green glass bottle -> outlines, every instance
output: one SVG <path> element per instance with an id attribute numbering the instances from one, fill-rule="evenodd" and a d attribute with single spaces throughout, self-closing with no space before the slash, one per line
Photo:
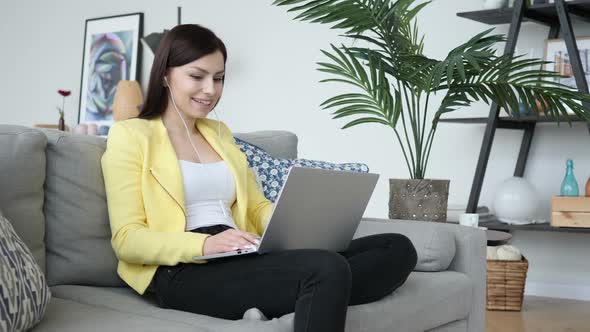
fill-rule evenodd
<path id="1" fill-rule="evenodd" d="M 566 196 L 575 197 L 579 196 L 579 190 L 577 182 L 573 172 L 573 161 L 569 158 L 566 163 L 566 172 L 565 176 L 561 185 L 560 196 Z"/>

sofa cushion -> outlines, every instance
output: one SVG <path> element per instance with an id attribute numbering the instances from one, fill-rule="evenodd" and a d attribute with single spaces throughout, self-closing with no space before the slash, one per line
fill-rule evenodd
<path id="1" fill-rule="evenodd" d="M 437 327 L 447 323 L 466 318 L 469 314 L 472 288 L 471 283 L 466 275 L 457 272 L 447 271 L 437 273 L 413 272 L 404 284 L 393 293 L 376 302 L 363 305 L 351 306 L 347 313 L 346 332 L 361 331 L 389 332 L 393 330 L 406 331 L 423 331 Z M 169 309 L 164 310 L 157 307 L 154 300 L 148 296 L 140 296 L 128 288 L 118 288 L 63 285 L 52 287 L 52 292 L 56 297 L 112 309 L 122 313 L 127 313 L 187 323 L 202 328 L 207 327 L 213 331 L 228 332 L 256 331 L 291 332 L 293 328 L 293 313 L 268 321 L 226 320 Z"/>
<path id="2" fill-rule="evenodd" d="M 32 252 L 38 265 L 45 271 L 45 219 L 43 213 L 43 207 L 44 193 L 43 186 L 45 178 L 45 148 L 48 140 L 39 130 L 18 126 L 0 125 L 0 189 L 0 209 L 11 222 L 16 232 Z"/>
<path id="3" fill-rule="evenodd" d="M 47 261 L 48 280 L 50 285 L 67 284 L 81 284 L 111 286 L 121 286 L 123 282 L 116 273 L 117 260 L 110 242 L 111 236 L 103 177 L 100 160 L 105 149 L 105 139 L 101 137 L 76 135 L 50 130 L 43 130 L 48 137 L 47 156 L 47 175 L 45 187 L 45 202 Z"/>
<path id="4" fill-rule="evenodd" d="M 41 320 L 51 296 L 43 271 L 39 267 L 27 246 L 18 236 L 10 223 L 0 212 L 0 331 L 23 331 L 29 329 Z"/>
<path id="5" fill-rule="evenodd" d="M 276 158 L 293 159 L 297 158 L 297 149 L 298 139 L 295 134 L 287 131 L 254 131 L 256 132 L 244 133 L 236 133 L 233 135 L 237 138 L 250 143 L 263 149 Z"/>
<path id="6" fill-rule="evenodd" d="M 414 270 L 419 271 L 431 272 L 447 270 L 452 261 L 455 256 L 456 248 L 455 237 L 452 231 L 441 227 L 430 227 L 429 223 L 381 219 L 363 219 L 358 228 L 354 236 L 356 238 L 375 234 L 391 232 L 391 223 L 395 223 L 395 232 L 400 233 L 408 237 L 411 241 L 416 249 L 418 257 L 417 265 Z"/>
<path id="7" fill-rule="evenodd" d="M 363 305 L 353 306 L 348 309 L 346 331 L 373 331 L 377 332 L 396 331 L 425 331 L 458 320 L 463 320 L 469 316 L 472 291 L 472 285 L 468 277 L 464 274 L 452 271 L 442 272 L 412 272 L 405 283 L 390 295 L 376 302 Z"/>
<path id="8" fill-rule="evenodd" d="M 348 171 L 366 173 L 368 169 L 367 165 L 360 163 L 352 163 L 338 164 L 321 161 L 302 159 L 295 159 L 275 158 L 263 149 L 255 145 L 240 139 L 236 138 L 236 144 L 246 156 L 250 167 L 256 176 L 262 191 L 268 200 L 275 202 L 292 166 Z"/>
<path id="9" fill-rule="evenodd" d="M 62 285 L 53 287 L 54 296 L 61 298 L 114 310 L 126 314 L 133 314 L 168 321 L 189 324 L 197 331 L 204 329 L 217 332 L 292 332 L 293 314 L 287 315 L 278 319 L 273 319 L 269 321 L 237 320 L 227 320 L 170 309 L 162 309 L 157 306 L 155 299 L 148 294 L 141 296 L 128 287 L 99 287 Z"/>
<path id="10" fill-rule="evenodd" d="M 214 332 L 207 328 L 202 328 L 198 329 L 193 325 L 181 322 L 128 313 L 99 306 L 89 305 L 69 300 L 57 298 L 53 298 L 49 305 L 43 320 L 30 331 L 33 332 L 95 332 L 114 331 L 137 332 L 160 332 L 164 331 L 185 332 Z"/>

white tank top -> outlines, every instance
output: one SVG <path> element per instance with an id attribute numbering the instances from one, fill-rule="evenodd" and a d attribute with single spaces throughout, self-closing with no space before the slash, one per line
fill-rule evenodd
<path id="1" fill-rule="evenodd" d="M 235 181 L 231 172 L 227 165 L 224 161 L 203 164 L 199 163 L 195 163 L 183 160 L 179 160 L 180 167 L 183 179 L 185 198 L 185 204 L 187 213 L 186 228 L 187 231 L 197 228 L 223 224 L 238 229 L 233 219 L 231 208 L 236 199 Z"/>

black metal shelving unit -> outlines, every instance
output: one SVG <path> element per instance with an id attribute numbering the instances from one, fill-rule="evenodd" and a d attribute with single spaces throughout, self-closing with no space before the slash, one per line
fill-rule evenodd
<path id="1" fill-rule="evenodd" d="M 516 0 L 513 7 L 507 8 L 457 13 L 458 16 L 492 25 L 503 24 L 510 24 L 509 31 L 504 54 L 513 53 L 515 49 L 523 21 L 531 21 L 551 27 L 547 38 L 552 39 L 557 38 L 561 35 L 565 42 L 572 66 L 574 77 L 579 91 L 588 92 L 588 85 L 586 81 L 573 30 L 570 16 L 590 22 L 590 0 L 576 0 L 572 1 L 556 0 L 552 3 L 538 4 L 527 7 L 526 0 Z M 486 128 L 474 177 L 466 211 L 468 213 L 475 213 L 478 203 L 496 129 L 512 129 L 525 130 L 514 172 L 514 176 L 523 177 L 528 156 L 537 123 L 546 122 L 567 122 L 566 117 L 552 118 L 544 116 L 523 116 L 519 118 L 507 117 L 500 117 L 500 107 L 492 103 L 488 117 L 468 118 L 449 118 L 439 120 L 443 122 L 448 122 L 470 124 L 478 123 L 485 124 Z M 532 230 L 578 232 L 590 232 L 586 229 L 566 228 L 555 228 L 548 224 L 528 225 L 522 226 L 508 225 L 495 221 L 491 221 L 480 225 L 497 230 Z M 570 116 L 570 121 L 575 122 L 585 121 L 575 116 Z M 589 104 L 584 103 L 585 108 L 590 108 Z M 590 132 L 590 124 L 587 125 Z"/>

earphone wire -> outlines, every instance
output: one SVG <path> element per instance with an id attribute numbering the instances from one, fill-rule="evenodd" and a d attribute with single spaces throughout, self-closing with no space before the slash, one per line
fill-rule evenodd
<path id="1" fill-rule="evenodd" d="M 168 82 L 166 77 L 165 76 L 165 80 L 167 84 L 171 91 L 170 90 L 170 95 L 173 105 L 183 124 L 186 130 L 187 137 L 198 158 L 200 163 L 203 163 L 203 160 L 198 150 L 192 141 L 192 140 L 190 136 L 190 132 L 187 125 L 185 120 L 181 114 L 179 110 L 175 101 L 175 99 L 172 92 L 172 88 Z"/>
<path id="2" fill-rule="evenodd" d="M 166 77 L 163 77 L 166 83 L 170 90 L 170 96 L 175 110 L 181 119 L 186 130 L 187 137 L 190 143 L 197 155 L 201 164 L 203 163 L 203 160 L 199 153 L 190 136 L 190 132 L 187 125 L 185 120 L 181 114 L 178 108 L 174 97 L 172 92 L 172 88 Z M 218 140 L 225 155 L 225 147 L 221 139 L 221 122 L 217 113 L 214 108 L 213 110 L 214 114 L 218 122 Z M 228 216 L 224 206 L 221 200 L 219 200 L 219 205 L 222 212 L 224 216 Z"/>
<path id="3" fill-rule="evenodd" d="M 183 124 L 186 130 L 187 137 L 198 158 L 199 158 L 199 162 L 203 163 L 203 160 L 201 156 L 193 142 L 190 136 L 190 132 L 187 125 L 185 120 L 181 114 L 178 108 L 174 97 L 172 92 L 172 88 L 168 81 L 166 77 L 163 77 L 166 83 L 170 90 L 170 95 L 173 105 Z M 218 139 L 219 143 L 225 154 L 225 147 L 221 139 L 221 122 L 219 117 L 214 107 L 213 110 L 214 114 L 218 123 Z"/>

